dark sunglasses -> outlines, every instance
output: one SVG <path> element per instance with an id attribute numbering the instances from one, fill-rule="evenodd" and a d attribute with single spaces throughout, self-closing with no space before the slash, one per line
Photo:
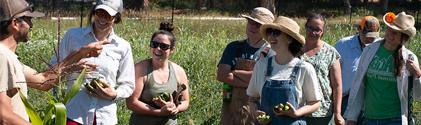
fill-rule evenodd
<path id="1" fill-rule="evenodd" d="M 32 29 L 32 20 L 31 22 L 32 18 L 33 17 L 23 16 L 15 19 L 20 22 L 26 22 Z"/>
<path id="2" fill-rule="evenodd" d="M 317 27 L 315 27 L 309 26 L 308 25 L 306 26 L 305 27 L 308 32 L 320 32 L 323 30 Z"/>
<path id="3" fill-rule="evenodd" d="M 159 47 L 160 49 L 165 51 L 171 48 L 171 45 L 163 43 L 162 43 L 155 41 L 150 41 L 150 46 L 151 48 L 155 48 Z"/>
<path id="4" fill-rule="evenodd" d="M 269 28 L 266 30 L 266 33 L 267 35 L 271 35 L 275 37 L 277 37 L 281 35 L 282 33 L 283 32 L 277 29 Z"/>

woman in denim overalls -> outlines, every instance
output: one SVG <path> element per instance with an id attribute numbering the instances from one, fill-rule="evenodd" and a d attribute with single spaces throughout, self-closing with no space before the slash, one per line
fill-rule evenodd
<path id="1" fill-rule="evenodd" d="M 315 75 L 315 70 L 312 65 L 296 57 L 300 57 L 301 49 L 305 42 L 304 38 L 299 33 L 299 27 L 297 23 L 289 18 L 280 16 L 272 23 L 262 25 L 260 31 L 262 36 L 270 43 L 272 48 L 276 53 L 276 55 L 260 59 L 256 64 L 254 68 L 252 77 L 247 90 L 247 94 L 250 98 L 250 104 L 254 117 L 265 114 L 270 116 L 270 119 L 265 121 L 257 120 L 257 123 L 262 124 L 285 125 L 305 125 L 306 123 L 302 116 L 309 114 L 317 110 L 320 106 L 321 94 L 317 78 Z M 274 107 L 281 103 L 290 107 L 289 110 L 281 111 L 275 111 Z"/>

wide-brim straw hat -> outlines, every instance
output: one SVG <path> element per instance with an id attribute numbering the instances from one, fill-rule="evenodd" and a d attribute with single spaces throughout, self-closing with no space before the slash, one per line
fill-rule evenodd
<path id="1" fill-rule="evenodd" d="M 266 41 L 267 39 L 268 41 L 268 37 L 266 32 L 268 28 L 277 29 L 287 34 L 296 40 L 303 45 L 305 44 L 305 39 L 300 33 L 300 26 L 293 20 L 287 17 L 281 16 L 277 17 L 273 23 L 271 23 L 263 24 L 260 29 L 260 33 Z"/>
<path id="2" fill-rule="evenodd" d="M 263 7 L 257 7 L 253 9 L 250 15 L 241 15 L 241 17 L 251 20 L 252 20 L 260 24 L 270 23 L 273 22 L 274 18 L 274 17 L 273 13 L 269 10 Z"/>
<path id="3" fill-rule="evenodd" d="M 406 34 L 410 37 L 411 37 L 415 36 L 416 32 L 416 28 L 414 27 L 415 23 L 414 17 L 410 15 L 408 15 L 404 12 L 402 12 L 395 16 L 395 14 L 391 12 L 384 14 L 383 19 L 384 23 L 389 27 L 399 32 Z"/>

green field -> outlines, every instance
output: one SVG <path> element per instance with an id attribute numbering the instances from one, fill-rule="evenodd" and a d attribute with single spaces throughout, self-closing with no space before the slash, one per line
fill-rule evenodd
<path id="1" fill-rule="evenodd" d="M 178 41 L 176 48 L 176 52 L 172 55 L 171 60 L 184 67 L 188 76 L 191 89 L 191 100 L 189 109 L 185 112 L 179 114 L 179 123 L 183 124 L 187 124 L 189 118 L 197 125 L 203 124 L 208 125 L 215 124 L 219 124 L 220 109 L 222 101 L 221 96 L 222 88 L 222 84 L 216 80 L 216 72 L 217 64 L 225 46 L 228 42 L 239 39 L 245 38 L 245 20 L 239 21 L 231 21 L 209 20 L 205 21 L 179 20 L 175 20 L 174 26 L 176 27 L 175 34 Z M 39 20 L 34 20 L 34 27 L 30 33 L 30 43 L 20 44 L 17 52 L 23 63 L 35 68 L 40 71 L 45 69 L 48 65 L 44 63 L 49 61 L 53 52 L 53 47 L 57 40 L 57 21 L 41 19 Z M 149 41 L 153 32 L 156 31 L 161 20 L 130 20 L 126 19 L 123 23 L 115 25 L 115 30 L 117 34 L 131 43 L 135 62 L 142 60 L 149 57 Z M 333 45 L 339 38 L 356 33 L 356 28 L 349 24 L 341 24 L 329 23 L 328 28 L 323 39 Z M 38 111 L 42 111 L 48 102 L 46 94 L 43 92 L 35 90 L 30 90 L 29 99 L 31 103 L 36 106 Z M 124 125 L 128 124 L 128 120 L 131 112 L 127 109 L 123 99 L 119 104 L 118 114 L 119 124 Z M 407 47 L 420 57 L 421 55 L 420 45 L 421 37 L 418 32 L 417 36 L 411 40 Z M 79 27 L 79 20 L 67 21 L 63 20 L 61 26 L 61 36 L 68 28 L 75 27 Z M 421 103 L 416 103 L 415 112 L 421 112 Z M 303 21 L 301 20 L 299 25 L 303 26 Z"/>

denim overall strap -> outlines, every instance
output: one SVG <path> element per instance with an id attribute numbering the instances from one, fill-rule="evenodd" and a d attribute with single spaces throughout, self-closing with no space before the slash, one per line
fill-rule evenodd
<path id="1" fill-rule="evenodd" d="M 266 73 L 265 75 L 266 77 L 271 76 L 273 70 L 272 63 L 273 56 L 272 56 L 268 58 L 268 63 Z"/>
<path id="2" fill-rule="evenodd" d="M 272 120 L 269 124 L 272 125 L 306 125 L 305 121 L 301 118 L 293 118 L 286 116 L 275 116 L 274 112 L 273 111 L 274 106 L 279 104 L 281 103 L 285 104 L 287 102 L 291 103 L 297 110 L 298 106 L 297 95 L 295 85 L 295 80 L 290 79 L 288 80 L 273 80 L 269 79 L 270 76 L 273 68 L 272 65 L 272 60 L 270 57 L 269 59 L 266 76 L 266 80 L 262 89 L 261 100 L 261 104 L 259 108 L 259 109 L 263 111 L 270 116 Z M 297 64 L 292 71 L 290 78 L 295 78 L 298 73 L 297 73 L 299 70 L 299 66 L 297 62 Z"/>
<path id="3" fill-rule="evenodd" d="M 300 59 L 298 63 L 295 65 L 291 74 L 290 77 L 291 80 L 294 81 L 295 84 L 297 81 L 298 74 L 300 69 L 300 66 L 303 62 L 304 61 Z"/>

